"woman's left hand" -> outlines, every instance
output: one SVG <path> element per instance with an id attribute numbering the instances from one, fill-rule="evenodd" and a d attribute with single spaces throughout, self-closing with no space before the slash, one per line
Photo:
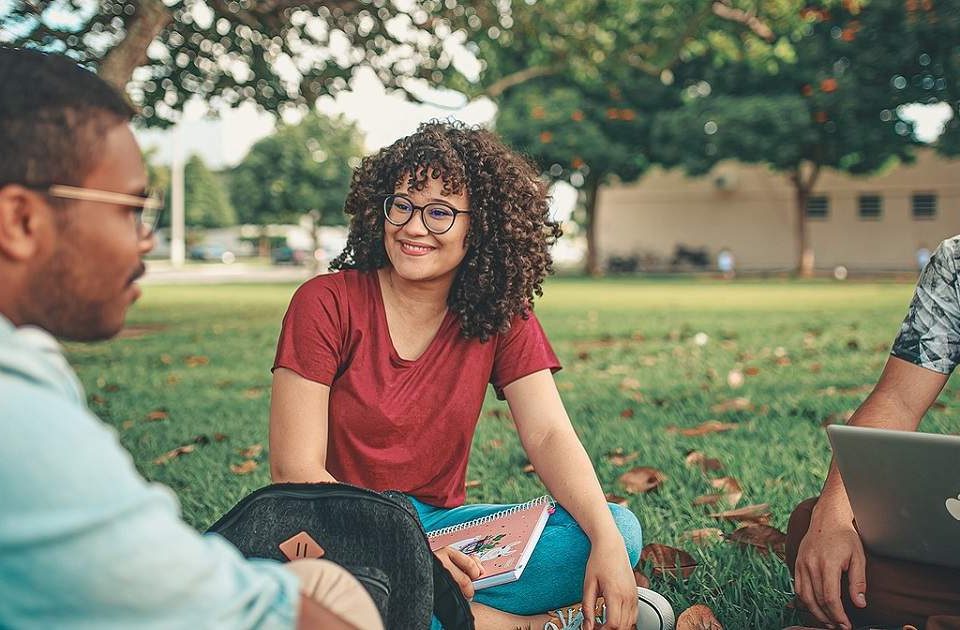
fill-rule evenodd
<path id="1" fill-rule="evenodd" d="M 602 595 L 606 609 L 606 618 L 602 628 L 613 630 L 627 630 L 635 627 L 637 614 L 637 598 L 636 583 L 622 538 L 618 536 L 593 543 L 587 564 L 583 592 L 584 630 L 595 630 L 594 612 L 597 597 Z"/>

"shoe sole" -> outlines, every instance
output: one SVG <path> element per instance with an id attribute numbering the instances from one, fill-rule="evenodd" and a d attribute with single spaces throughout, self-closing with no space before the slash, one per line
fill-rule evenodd
<path id="1" fill-rule="evenodd" d="M 638 609 L 636 629 L 641 630 L 675 630 L 675 616 L 671 605 L 663 596 L 649 589 L 637 587 Z"/>

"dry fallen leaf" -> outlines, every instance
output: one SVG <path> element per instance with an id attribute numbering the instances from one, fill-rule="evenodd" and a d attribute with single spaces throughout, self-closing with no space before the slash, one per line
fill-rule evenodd
<path id="1" fill-rule="evenodd" d="M 769 510 L 769 504 L 764 503 L 760 504 L 749 505 L 741 508 L 715 513 L 708 515 L 717 519 L 744 522 L 750 522 L 762 524 L 767 524 L 771 518 L 771 514 Z"/>
<path id="2" fill-rule="evenodd" d="M 607 493 L 605 496 L 606 502 L 611 503 L 625 507 L 628 505 L 628 499 L 613 493 Z"/>
<path id="3" fill-rule="evenodd" d="M 743 397 L 739 397 L 716 404 L 711 407 L 712 413 L 723 413 L 731 411 L 752 411 L 754 408 L 749 399 Z"/>
<path id="4" fill-rule="evenodd" d="M 146 417 L 146 421 L 159 421 L 168 418 L 168 414 L 166 410 L 161 409 L 157 409 L 148 413 Z"/>
<path id="5" fill-rule="evenodd" d="M 630 377 L 626 377 L 621 381 L 620 388 L 624 390 L 633 390 L 640 389 L 641 385 L 640 381 L 635 378 Z"/>
<path id="6" fill-rule="evenodd" d="M 707 457 L 704 453 L 695 450 L 689 452 L 685 458 L 685 464 L 689 467 L 699 467 L 701 471 L 705 473 L 709 471 L 718 471 L 723 468 L 723 464 L 719 459 Z"/>
<path id="7" fill-rule="evenodd" d="M 187 445 L 183 445 L 165 453 L 155 459 L 153 463 L 157 465 L 162 465 L 173 459 L 185 454 L 193 452 L 196 448 L 192 443 Z"/>
<path id="8" fill-rule="evenodd" d="M 616 466 L 622 466 L 627 464 L 638 458 L 638 452 L 632 452 L 628 454 L 625 454 L 622 448 L 618 448 L 607 454 L 609 461 Z"/>
<path id="9" fill-rule="evenodd" d="M 263 448 L 261 444 L 257 443 L 250 446 L 244 449 L 238 449 L 237 453 L 246 458 L 254 458 L 260 455 Z"/>
<path id="10" fill-rule="evenodd" d="M 723 630 L 723 627 L 710 608 L 701 604 L 697 604 L 682 612 L 678 618 L 675 628 L 677 630 Z"/>
<path id="11" fill-rule="evenodd" d="M 654 576 L 665 575 L 688 577 L 693 573 L 697 566 L 696 560 L 687 552 L 670 546 L 653 543 L 645 546 L 641 553 L 641 562 L 651 562 Z"/>
<path id="12" fill-rule="evenodd" d="M 130 429 L 135 424 L 133 420 L 126 420 L 122 422 L 121 427 L 124 430 Z"/>
<path id="13" fill-rule="evenodd" d="M 696 437 L 712 433 L 723 432 L 738 429 L 740 425 L 735 423 L 725 423 L 715 420 L 709 420 L 693 428 L 688 428 L 682 429 L 675 426 L 671 426 L 666 429 L 668 433 L 678 433 L 687 437 Z"/>
<path id="14" fill-rule="evenodd" d="M 248 459 L 240 464 L 230 465 L 230 470 L 235 474 L 241 475 L 242 474 L 247 474 L 251 472 L 258 467 L 258 463 L 252 459 Z"/>
<path id="15" fill-rule="evenodd" d="M 726 537 L 728 541 L 744 546 L 751 546 L 757 548 L 762 554 L 772 550 L 779 558 L 784 559 L 785 553 L 786 535 L 777 529 L 768 525 L 758 524 L 751 524 L 740 527 Z"/>
<path id="16" fill-rule="evenodd" d="M 711 480 L 711 486 L 719 491 L 720 495 L 727 504 L 731 507 L 736 506 L 742 498 L 743 492 L 741 486 L 735 478 L 729 476 Z"/>
<path id="17" fill-rule="evenodd" d="M 468 480 L 465 484 L 465 488 L 467 489 L 474 488 L 478 487 L 482 485 L 482 481 L 480 480 Z"/>
<path id="18" fill-rule="evenodd" d="M 228 437 L 227 435 L 219 432 L 215 433 L 214 433 L 213 437 L 214 441 L 219 442 L 221 442 L 227 439 Z"/>
<path id="19" fill-rule="evenodd" d="M 718 494 L 708 494 L 706 495 L 701 495 L 697 497 L 691 502 L 694 507 L 705 506 L 713 506 L 720 502 L 722 497 Z"/>
<path id="20" fill-rule="evenodd" d="M 760 368 L 755 366 L 751 366 L 744 369 L 744 374 L 748 376 L 757 376 L 760 372 Z"/>
<path id="21" fill-rule="evenodd" d="M 528 463 L 523 467 L 522 471 L 527 474 L 532 474 L 536 471 L 532 463 Z"/>
<path id="22" fill-rule="evenodd" d="M 160 360 L 162 364 L 166 365 L 170 365 L 172 362 L 172 357 L 168 354 L 161 354 L 160 356 Z"/>
<path id="23" fill-rule="evenodd" d="M 660 486 L 667 477 L 660 471 L 650 467 L 636 467 L 625 473 L 620 477 L 619 481 L 629 493 L 633 494 L 640 493 L 645 493 L 653 490 Z"/>
<path id="24" fill-rule="evenodd" d="M 688 540 L 698 545 L 706 545 L 714 542 L 723 540 L 724 536 L 722 530 L 715 528 L 704 528 L 687 531 L 682 536 L 683 540 Z"/>
<path id="25" fill-rule="evenodd" d="M 635 412 L 632 408 L 626 408 L 620 412 L 620 417 L 626 419 L 634 418 Z"/>
<path id="26" fill-rule="evenodd" d="M 199 355 L 190 355 L 185 358 L 185 364 L 189 367 L 197 367 L 209 364 L 209 358 L 205 356 Z"/>

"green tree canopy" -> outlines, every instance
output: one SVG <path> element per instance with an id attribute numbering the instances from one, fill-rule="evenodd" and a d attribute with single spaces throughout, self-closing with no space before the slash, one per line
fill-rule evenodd
<path id="1" fill-rule="evenodd" d="M 362 137 L 356 127 L 341 116 L 333 118 L 312 112 L 297 124 L 280 126 L 275 133 L 257 142 L 244 159 L 230 174 L 231 195 L 242 222 L 261 225 L 297 221 L 300 216 L 314 211 L 321 224 L 344 224 L 346 219 L 342 211 L 353 168 L 363 151 Z"/>
<path id="2" fill-rule="evenodd" d="M 214 228 L 236 225 L 237 215 L 226 191 L 220 175 L 211 171 L 199 155 L 191 155 L 184 167 L 184 196 L 185 224 L 190 227 Z"/>
<path id="3" fill-rule="evenodd" d="M 587 271 L 598 274 L 600 267 L 595 245 L 597 187 L 615 177 L 628 182 L 639 178 L 653 162 L 650 141 L 654 117 L 658 112 L 681 106 L 684 93 L 697 88 L 697 79 L 689 78 L 691 68 L 707 66 L 718 58 L 770 67 L 792 62 L 794 54 L 790 38 L 801 26 L 797 1 L 779 0 L 763 4 L 763 14 L 757 13 L 753 2 L 699 0 L 681 3 L 647 3 L 588 0 L 542 0 L 487 8 L 499 25 L 485 30 L 473 29 L 467 36 L 485 63 L 477 84 L 458 85 L 463 77 L 451 76 L 451 84 L 471 94 L 484 94 L 495 99 L 498 105 L 497 130 L 507 141 L 538 160 L 550 178 L 566 180 L 582 188 L 588 248 Z"/>
<path id="4" fill-rule="evenodd" d="M 797 62 L 778 67 L 775 72 L 756 66 L 718 62 L 698 70 L 701 80 L 712 87 L 708 95 L 693 93 L 680 108 L 657 114 L 651 139 L 657 164 L 682 167 L 692 174 L 703 174 L 724 158 L 764 164 L 787 175 L 794 186 L 798 267 L 804 274 L 812 271 L 813 257 L 806 235 L 805 208 L 822 168 L 826 167 L 853 174 L 869 174 L 894 161 L 912 161 L 917 144 L 912 123 L 902 118 L 899 107 L 914 102 L 956 101 L 960 82 L 958 50 L 943 43 L 960 41 L 960 18 L 950 9 L 938 13 L 932 3 L 872 0 L 869 4 L 849 1 L 837 6 L 808 6 L 801 14 L 808 25 L 794 42 Z M 955 146 L 956 127 L 941 140 L 941 149 L 948 152 Z"/>
<path id="5" fill-rule="evenodd" d="M 433 16 L 445 6 L 433 0 L 415 1 L 403 4 L 380 0 L 118 0 L 38 2 L 34 0 L 16 0 L 0 5 L 0 43 L 63 51 L 94 67 L 107 80 L 121 89 L 126 88 L 147 124 L 161 126 L 171 123 L 192 94 L 214 105 L 253 102 L 272 112 L 292 105 L 302 109 L 313 104 L 318 97 L 345 89 L 356 67 L 371 67 L 387 87 L 405 89 L 409 79 L 417 77 L 437 81 L 444 72 L 451 72 L 451 57 L 433 28 Z M 460 12 L 473 14 L 473 10 L 460 6 Z"/>

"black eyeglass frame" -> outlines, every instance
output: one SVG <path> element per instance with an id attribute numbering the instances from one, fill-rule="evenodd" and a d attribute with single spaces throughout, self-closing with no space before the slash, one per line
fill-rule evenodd
<path id="1" fill-rule="evenodd" d="M 471 210 L 460 210 L 447 203 L 439 201 L 434 201 L 418 207 L 408 196 L 401 194 L 391 193 L 382 195 L 383 201 L 383 212 L 386 220 L 391 224 L 397 227 L 401 227 L 407 224 L 419 210 L 425 228 L 431 233 L 437 235 L 446 233 L 454 226 L 457 216 L 461 214 L 470 214 Z M 453 212 L 453 218 L 450 224 L 445 230 L 439 231 L 431 229 L 426 220 L 423 219 L 423 213 L 429 206 L 441 206 Z M 408 202 L 411 207 L 411 211 L 406 219 L 399 223 L 391 219 L 389 215 L 389 210 L 394 200 L 398 198 Z"/>

